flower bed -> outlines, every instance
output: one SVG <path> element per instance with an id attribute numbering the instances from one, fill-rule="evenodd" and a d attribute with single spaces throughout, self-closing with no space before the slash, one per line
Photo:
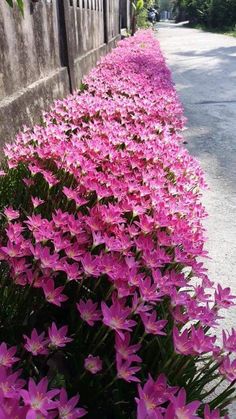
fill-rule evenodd
<path id="1" fill-rule="evenodd" d="M 230 354 L 236 349 L 236 334 L 223 332 L 223 346 L 217 346 L 214 331 L 220 309 L 233 305 L 233 299 L 228 288 L 214 287 L 201 260 L 208 255 L 204 249 L 204 231 L 201 220 L 207 215 L 201 203 L 201 190 L 205 185 L 202 170 L 182 145 L 180 131 L 184 125 L 183 112 L 157 42 L 148 30 L 121 42 L 84 80 L 80 92 L 60 101 L 46 114 L 42 125 L 23 130 L 14 143 L 6 146 L 7 168 L 1 172 L 0 188 L 2 212 L 0 257 L 1 261 L 0 398 L 0 417 L 37 418 L 41 417 L 78 418 L 86 415 L 90 418 L 191 418 L 195 417 L 216 418 L 224 414 L 234 391 L 235 366 Z M 229 380 L 228 387 L 217 395 L 213 391 L 219 380 Z"/>

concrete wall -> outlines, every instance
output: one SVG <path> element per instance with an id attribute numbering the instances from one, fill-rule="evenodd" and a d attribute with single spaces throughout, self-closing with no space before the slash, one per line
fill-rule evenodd
<path id="1" fill-rule="evenodd" d="M 117 40 L 120 32 L 119 21 L 119 0 L 41 0 L 34 2 L 26 0 L 24 19 L 16 7 L 12 10 L 5 1 L 0 1 L 0 145 L 13 138 L 16 133 L 24 124 L 29 125 L 39 122 L 42 110 L 47 109 L 54 99 L 63 97 L 79 87 L 82 77 L 96 62 L 101 55 L 107 53 Z"/>

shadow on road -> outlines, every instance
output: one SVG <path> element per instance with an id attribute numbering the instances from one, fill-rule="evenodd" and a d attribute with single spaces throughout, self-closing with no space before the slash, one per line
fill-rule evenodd
<path id="1" fill-rule="evenodd" d="M 236 46 L 225 46 L 206 50 L 172 51 L 172 63 L 171 68 L 180 98 L 185 108 L 185 114 L 188 119 L 189 130 L 187 130 L 185 135 L 188 142 L 188 150 L 204 164 L 204 159 L 208 161 L 214 162 L 214 176 L 220 179 L 225 188 L 230 189 L 234 196 L 236 192 Z M 204 169 L 211 174 L 212 167 L 205 167 Z"/>

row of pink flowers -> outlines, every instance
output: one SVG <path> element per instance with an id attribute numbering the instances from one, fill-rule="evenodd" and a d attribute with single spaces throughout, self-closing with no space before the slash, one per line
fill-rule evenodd
<path id="1" fill-rule="evenodd" d="M 236 350 L 235 330 L 223 333 L 223 345 L 218 344 L 214 333 L 209 333 L 208 329 L 217 326 L 221 309 L 235 304 L 230 289 L 217 286 L 208 278 L 206 270 L 200 259 L 208 256 L 204 248 L 205 232 L 201 222 L 207 215 L 201 201 L 201 189 L 206 187 L 202 170 L 183 146 L 180 132 L 185 122 L 182 109 L 157 42 L 149 32 L 140 32 L 133 38 L 120 42 L 118 47 L 101 61 L 84 80 L 85 91 L 56 102 L 54 106 L 44 117 L 44 125 L 21 131 L 14 143 L 6 146 L 5 153 L 10 171 L 23 164 L 28 173 L 21 183 L 28 200 L 27 211 L 10 205 L 4 209 L 5 231 L 0 244 L 0 259 L 9 266 L 12 283 L 34 292 L 39 291 L 46 303 L 61 311 L 68 303 L 78 322 L 78 330 L 70 330 L 70 324 L 59 327 L 51 318 L 49 327 L 35 328 L 23 336 L 25 350 L 35 357 L 47 356 L 51 351 L 64 350 L 85 327 L 91 344 L 87 353 L 80 353 L 79 343 L 76 356 L 84 361 L 81 375 L 88 373 L 98 376 L 107 373 L 102 354 L 98 350 L 110 336 L 114 336 L 114 355 L 110 362 L 116 369 L 115 378 L 131 384 L 138 382 L 137 418 L 195 418 L 202 401 L 186 402 L 186 390 L 169 386 L 163 373 L 155 380 L 150 376 L 143 379 L 141 351 L 146 351 L 145 339 L 161 339 L 169 334 L 176 354 L 183 356 L 201 356 L 207 353 L 218 362 L 218 371 L 232 383 L 236 378 L 235 362 L 230 355 Z M 17 364 L 16 348 L 7 349 L 6 344 L 2 342 L 0 360 L 2 374 L 0 383 L 3 411 L 14 412 L 16 417 L 36 418 L 40 414 L 46 417 L 76 418 L 85 415 L 85 410 L 76 408 L 78 397 L 68 400 L 64 389 L 47 391 L 48 381 L 44 378 L 37 384 L 30 378 L 27 391 L 18 373 L 8 370 Z M 211 412 L 208 404 L 204 409 L 204 419 L 219 418 L 219 410 Z M 68 290 L 72 283 L 77 287 L 77 302 L 70 302 Z M 6 379 L 15 390 L 12 402 L 4 391 Z M 95 328 L 101 330 L 100 342 L 96 337 Z M 167 328 L 174 322 L 173 331 Z"/>

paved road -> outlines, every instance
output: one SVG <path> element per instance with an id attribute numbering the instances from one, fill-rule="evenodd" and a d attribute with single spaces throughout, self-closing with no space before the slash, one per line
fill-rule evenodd
<path id="1" fill-rule="evenodd" d="M 204 194 L 204 202 L 209 213 L 209 217 L 206 223 L 209 238 L 207 246 L 212 260 L 207 263 L 210 276 L 213 280 L 231 288 L 236 295 L 236 38 L 168 24 L 159 24 L 159 30 L 157 34 L 162 50 L 173 73 L 174 80 L 188 119 L 188 129 L 184 133 L 189 151 L 198 159 L 206 173 L 206 177 L 210 190 Z M 224 326 L 228 328 L 236 325 L 236 309 L 232 308 L 226 315 Z M 236 408 L 230 417 L 236 418 Z"/>

